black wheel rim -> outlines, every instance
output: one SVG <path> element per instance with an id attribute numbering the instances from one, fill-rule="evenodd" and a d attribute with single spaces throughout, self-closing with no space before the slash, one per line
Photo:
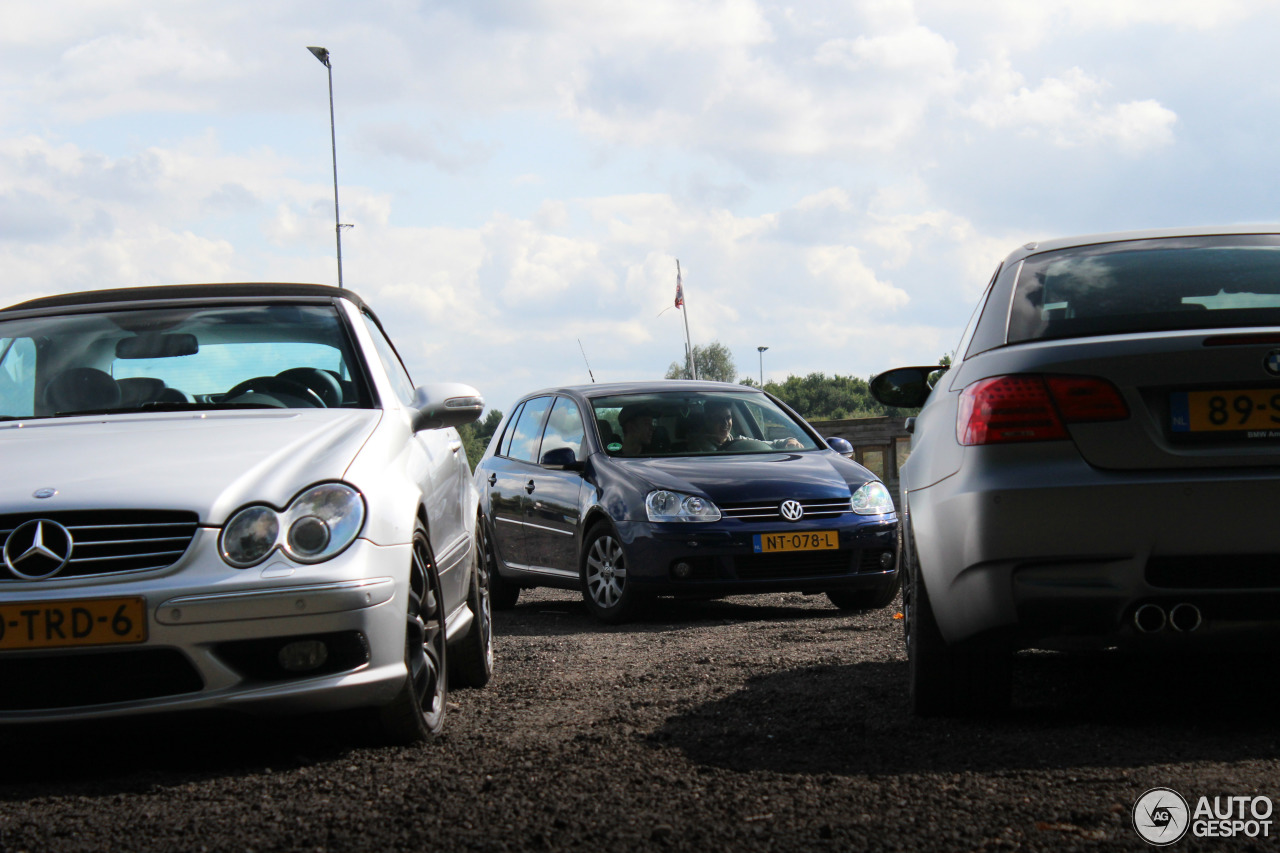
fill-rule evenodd
<path id="1" fill-rule="evenodd" d="M 416 537 L 413 548 L 413 560 L 409 606 L 406 628 L 406 661 L 414 695 L 428 728 L 433 728 L 443 713 L 445 697 L 445 682 L 443 665 L 445 658 L 445 636 L 439 592 L 430 564 L 429 552 L 425 541 Z"/>
<path id="2" fill-rule="evenodd" d="M 487 537 L 482 525 L 478 525 L 477 540 L 476 580 L 478 596 L 479 612 L 475 615 L 479 621 L 481 643 L 483 647 L 487 667 L 491 670 L 493 658 L 492 645 L 492 612 L 490 582 L 491 553 Z"/>

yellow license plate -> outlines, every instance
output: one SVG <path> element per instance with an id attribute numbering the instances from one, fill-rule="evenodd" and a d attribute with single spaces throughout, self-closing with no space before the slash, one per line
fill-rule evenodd
<path id="1" fill-rule="evenodd" d="M 754 535 L 754 553 L 762 553 L 823 550 L 833 550 L 838 548 L 838 531 L 807 531 L 803 532 L 771 533 Z"/>
<path id="2" fill-rule="evenodd" d="M 1210 391 L 1176 392 L 1171 397 L 1172 428 L 1174 432 L 1259 431 L 1280 430 L 1280 389 L 1243 389 Z"/>
<path id="3" fill-rule="evenodd" d="M 145 600 L 139 596 L 96 600 L 6 603 L 0 605 L 0 650 L 11 650 L 138 643 L 144 642 L 147 637 L 146 610 Z"/>

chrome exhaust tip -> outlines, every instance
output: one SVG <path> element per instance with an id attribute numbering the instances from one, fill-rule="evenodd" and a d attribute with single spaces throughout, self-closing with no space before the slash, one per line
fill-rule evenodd
<path id="1" fill-rule="evenodd" d="M 1140 606 L 1134 613 L 1134 624 L 1141 633 L 1154 633 L 1163 629 L 1167 622 L 1165 611 L 1160 606 L 1150 603 Z"/>
<path id="2" fill-rule="evenodd" d="M 1201 612 L 1198 607 L 1193 604 L 1183 602 L 1172 608 L 1169 614 L 1169 624 L 1176 632 L 1192 632 L 1201 627 L 1203 621 Z"/>

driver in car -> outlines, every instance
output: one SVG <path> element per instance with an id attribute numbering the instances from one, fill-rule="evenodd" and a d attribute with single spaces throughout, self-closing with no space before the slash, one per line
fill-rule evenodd
<path id="1" fill-rule="evenodd" d="M 733 420 L 732 407 L 725 401 L 711 401 L 705 406 L 698 430 L 690 438 L 689 449 L 698 452 L 712 452 L 733 449 L 742 450 L 767 449 L 771 447 L 775 449 L 799 449 L 803 446 L 794 436 L 773 441 L 764 441 L 733 433 Z"/>

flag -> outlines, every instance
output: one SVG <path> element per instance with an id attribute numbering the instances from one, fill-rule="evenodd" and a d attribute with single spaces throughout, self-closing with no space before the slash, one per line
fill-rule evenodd
<path id="1" fill-rule="evenodd" d="M 682 288 L 682 281 L 680 272 L 678 270 L 677 279 L 677 285 L 674 306 L 677 308 L 682 308 L 684 304 L 684 300 Z"/>

